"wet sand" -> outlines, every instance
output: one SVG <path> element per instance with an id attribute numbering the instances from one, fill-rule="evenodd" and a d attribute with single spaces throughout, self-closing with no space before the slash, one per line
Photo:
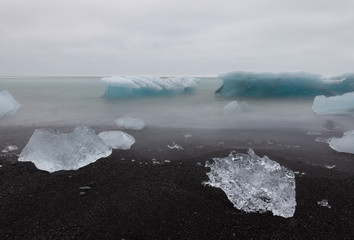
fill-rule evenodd
<path id="1" fill-rule="evenodd" d="M 354 235 L 354 155 L 334 152 L 327 144 L 313 141 L 318 137 L 341 136 L 341 132 L 323 130 L 320 135 L 308 135 L 305 130 L 283 129 L 236 130 L 166 129 L 149 127 L 139 131 L 127 131 L 136 138 L 136 143 L 127 151 L 115 150 L 112 155 L 76 171 L 63 171 L 49 173 L 36 169 L 32 163 L 17 162 L 17 155 L 26 144 L 35 127 L 20 128 L 1 128 L 0 144 L 2 148 L 15 143 L 20 150 L 0 155 L 0 239 L 352 239 Z M 296 175 L 296 195 L 297 205 L 294 217 L 287 219 L 270 214 L 245 213 L 234 208 L 222 190 L 200 184 L 207 179 L 205 161 L 211 161 L 213 157 L 226 157 L 231 150 L 245 152 L 252 147 L 259 156 L 265 155 L 285 166 L 301 173 Z M 172 150 L 166 146 L 174 142 L 182 146 L 184 150 Z M 327 199 L 332 208 L 318 206 L 317 201 Z M 73 127 L 60 127 L 61 131 L 70 132 Z M 95 127 L 97 133 L 110 128 Z M 328 169 L 323 166 L 334 164 L 336 168 Z M 90 190 L 79 190 L 84 186 L 90 186 Z"/>

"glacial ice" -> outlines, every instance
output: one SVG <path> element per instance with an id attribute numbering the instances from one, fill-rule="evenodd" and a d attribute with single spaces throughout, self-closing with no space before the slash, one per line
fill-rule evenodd
<path id="1" fill-rule="evenodd" d="M 11 115 L 15 113 L 21 106 L 21 104 L 17 102 L 9 92 L 5 90 L 1 91 L 0 92 L 0 117 L 2 117 L 6 115 Z"/>
<path id="2" fill-rule="evenodd" d="M 133 144 L 135 143 L 135 138 L 130 135 L 121 131 L 105 131 L 98 134 L 98 135 L 106 144 L 108 146 L 114 149 L 117 149 L 126 150 L 130 149 Z"/>
<path id="3" fill-rule="evenodd" d="M 336 96 L 327 97 L 323 95 L 317 96 L 315 98 L 312 107 L 315 113 L 320 114 L 318 115 L 331 114 L 344 114 L 354 116 L 354 92 L 350 92 L 342 95 Z"/>
<path id="4" fill-rule="evenodd" d="M 144 128 L 145 124 L 144 120 L 134 118 L 126 117 L 122 117 L 114 120 L 115 123 L 119 129 L 125 129 L 136 130 L 140 130 Z"/>
<path id="5" fill-rule="evenodd" d="M 195 92 L 199 82 L 199 80 L 195 78 L 189 77 L 169 77 L 165 78 L 150 76 L 128 76 L 124 77 L 117 76 L 113 77 L 107 77 L 100 79 L 106 86 L 104 97 L 109 98 L 120 98 L 140 96 L 166 96 L 182 94 L 189 94 Z"/>
<path id="6" fill-rule="evenodd" d="M 223 108 L 223 114 L 227 115 L 232 114 L 236 114 L 248 111 L 249 109 L 248 104 L 246 102 L 242 102 L 238 103 L 237 101 L 233 101 L 229 103 Z"/>
<path id="7" fill-rule="evenodd" d="M 268 211 L 272 211 L 274 215 L 286 218 L 294 216 L 296 204 L 295 193 L 295 176 L 293 172 L 289 170 L 265 156 L 261 158 L 255 154 L 253 150 L 249 149 L 247 154 L 238 153 L 233 150 L 227 158 L 213 158 L 213 163 L 206 162 L 206 167 L 210 167 L 210 172 L 207 173 L 209 181 L 202 183 L 215 187 L 221 188 L 226 194 L 228 198 L 234 205 L 238 209 L 247 212 L 258 212 L 262 213 Z"/>
<path id="8" fill-rule="evenodd" d="M 61 170 L 75 170 L 94 162 L 100 158 L 109 156 L 113 150 L 105 144 L 104 141 L 95 134 L 94 130 L 82 124 L 77 126 L 72 133 L 65 134 L 51 129 L 36 129 L 25 147 L 21 153 L 18 160 L 25 162 L 33 162 L 38 169 L 44 170 L 49 172 L 53 172 Z"/>
<path id="9" fill-rule="evenodd" d="M 339 138 L 334 138 L 336 137 L 331 138 L 328 140 L 329 146 L 333 149 L 338 152 L 342 152 L 354 154 L 354 130 L 352 130 L 350 131 L 344 132 L 344 133 L 343 137 Z"/>
<path id="10" fill-rule="evenodd" d="M 345 93 L 346 92 L 354 91 L 354 74 L 349 74 L 337 77 L 326 79 L 319 75 L 301 72 L 293 73 L 289 73 L 285 72 L 281 73 L 266 73 L 244 72 L 241 71 L 237 72 L 230 72 L 219 76 L 223 81 L 223 85 L 214 94 L 219 97 L 260 97 L 313 97 L 319 95 L 331 96 Z"/>

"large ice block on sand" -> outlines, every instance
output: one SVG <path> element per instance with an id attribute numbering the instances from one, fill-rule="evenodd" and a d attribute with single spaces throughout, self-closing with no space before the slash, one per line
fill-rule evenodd
<path id="1" fill-rule="evenodd" d="M 327 97 L 322 95 L 320 96 L 316 96 L 313 103 L 312 107 L 314 111 L 315 112 L 320 115 L 327 114 L 344 114 L 354 116 L 354 92 L 350 92 L 342 95 L 338 96 Z"/>
<path id="2" fill-rule="evenodd" d="M 11 115 L 15 113 L 21 106 L 21 104 L 17 102 L 9 92 L 5 90 L 1 91 L 0 92 L 0 117 L 2 117 L 6 115 Z"/>
<path id="3" fill-rule="evenodd" d="M 330 147 L 338 152 L 342 152 L 354 154 L 354 130 L 349 131 L 345 132 L 344 133 L 343 137 L 339 138 L 335 138 L 335 137 L 329 139 L 328 142 Z"/>
<path id="4" fill-rule="evenodd" d="M 219 76 L 223 80 L 223 84 L 215 93 L 215 95 L 221 97 L 252 97 L 256 98 L 287 97 L 313 97 L 319 95 L 331 96 L 341 94 L 352 91 L 354 91 L 354 75 L 350 74 L 326 79 L 319 75 L 301 72 L 293 73 L 289 73 L 285 72 L 281 73 L 266 73 L 244 72 L 231 72 Z"/>
<path id="5" fill-rule="evenodd" d="M 198 85 L 199 80 L 195 78 L 189 77 L 171 77 L 165 78 L 150 76 L 130 76 L 122 77 L 117 76 L 113 77 L 107 77 L 101 79 L 106 87 L 104 97 L 111 98 L 122 98 L 126 97 L 147 96 L 166 96 L 182 94 L 189 94 L 195 92 Z"/>
<path id="6" fill-rule="evenodd" d="M 108 146 L 113 148 L 114 149 L 118 149 L 125 150 L 130 149 L 133 144 L 135 143 L 135 138 L 130 135 L 121 131 L 105 131 L 98 134 L 98 135 Z"/>
<path id="7" fill-rule="evenodd" d="M 66 134 L 50 129 L 36 129 L 34 133 L 31 137 L 28 143 L 22 151 L 19 157 L 18 161 L 28 161 L 33 162 L 38 169 L 44 170 L 49 172 L 53 172 L 61 170 L 75 170 L 94 162 L 100 158 L 109 156 L 112 152 L 111 148 L 106 145 L 104 141 L 95 134 L 94 130 L 84 125 L 79 125 L 72 133 Z"/>
<path id="8" fill-rule="evenodd" d="M 209 179 L 205 184 L 215 187 L 221 188 L 226 194 L 228 198 L 234 205 L 238 209 L 248 212 L 258 212 L 262 213 L 268 211 L 272 211 L 273 215 L 279 216 L 287 218 L 294 215 L 296 205 L 295 190 L 295 177 L 294 173 L 272 160 L 265 156 L 261 158 L 255 154 L 253 150 L 249 149 L 247 154 L 231 152 L 229 156 L 225 158 L 215 158 L 213 163 L 206 162 L 206 167 L 210 167 L 210 172 L 206 173 Z"/>
<path id="9" fill-rule="evenodd" d="M 121 129 L 139 130 L 143 129 L 145 125 L 145 124 L 144 120 L 139 119 L 135 118 L 125 117 L 121 117 L 114 120 L 114 121 L 118 128 Z"/>

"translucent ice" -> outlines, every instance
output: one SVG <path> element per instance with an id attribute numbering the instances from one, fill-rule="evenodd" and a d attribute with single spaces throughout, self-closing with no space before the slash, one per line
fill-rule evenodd
<path id="1" fill-rule="evenodd" d="M 331 205 L 329 205 L 328 200 L 324 199 L 322 200 L 317 202 L 319 206 L 326 207 L 330 209 L 331 207 Z"/>
<path id="2" fill-rule="evenodd" d="M 126 117 L 122 117 L 114 120 L 115 123 L 119 129 L 127 129 L 136 130 L 140 130 L 144 128 L 145 124 L 144 120 L 134 118 Z"/>
<path id="3" fill-rule="evenodd" d="M 249 109 L 248 104 L 246 102 L 242 102 L 238 103 L 237 101 L 233 101 L 231 102 L 225 106 L 223 110 L 223 114 L 236 114 L 250 110 Z"/>
<path id="4" fill-rule="evenodd" d="M 339 138 L 335 138 L 335 137 L 329 139 L 328 142 L 330 147 L 338 152 L 342 152 L 354 154 L 354 130 L 349 131 L 345 132 L 344 133 L 343 137 Z"/>
<path id="5" fill-rule="evenodd" d="M 354 92 L 350 92 L 339 96 L 326 97 L 322 95 L 318 96 L 315 97 L 312 107 L 315 113 L 320 114 L 320 115 L 327 114 L 344 114 L 354 116 Z"/>
<path id="6" fill-rule="evenodd" d="M 0 91 L 0 117 L 2 117 L 6 115 L 11 115 L 15 113 L 21 106 L 21 104 L 16 101 L 13 97 L 8 91 L 4 90 L 5 91 Z"/>
<path id="7" fill-rule="evenodd" d="M 140 96 L 166 96 L 180 94 L 186 94 L 193 93 L 198 85 L 199 80 L 191 77 L 171 77 L 165 78 L 149 76 L 131 76 L 121 77 L 118 76 L 114 77 L 110 77 L 102 78 L 102 82 L 106 85 L 104 96 L 108 98 L 116 98 Z"/>
<path id="8" fill-rule="evenodd" d="M 280 216 L 287 218 L 294 215 L 296 205 L 295 192 L 295 177 L 294 173 L 272 160 L 265 156 L 261 158 L 255 154 L 253 150 L 249 149 L 247 154 L 231 152 L 229 156 L 225 158 L 215 158 L 213 163 L 206 162 L 206 167 L 210 167 L 211 170 L 207 174 L 210 180 L 204 183 L 211 186 L 221 188 L 226 194 L 228 198 L 234 205 L 238 209 L 248 212 L 258 212 L 262 213 L 268 211 L 272 211 L 273 215 Z"/>
<path id="9" fill-rule="evenodd" d="M 319 95 L 331 96 L 345 93 L 346 92 L 354 91 L 354 75 L 345 75 L 328 79 L 326 79 L 321 76 L 302 72 L 294 73 L 266 73 L 244 72 L 231 72 L 221 75 L 220 77 L 223 81 L 223 85 L 216 91 L 215 95 L 221 97 L 235 97 L 239 96 L 250 97 L 313 97 Z"/>
<path id="10" fill-rule="evenodd" d="M 29 141 L 21 153 L 18 160 L 21 161 L 28 161 L 33 162 L 38 169 L 44 170 L 49 172 L 53 172 L 61 170 L 75 170 L 85 166 L 95 161 L 100 158 L 109 156 L 112 152 L 111 148 L 106 145 L 102 139 L 95 134 L 94 130 L 84 125 L 79 125 L 72 133 L 66 134 L 61 133 L 61 132 L 49 129 L 36 129 Z"/>
<path id="11" fill-rule="evenodd" d="M 113 148 L 114 149 L 120 149 L 125 150 L 130 149 L 133 144 L 135 143 L 135 138 L 130 135 L 121 131 L 105 131 L 98 134 L 98 135 L 108 146 Z"/>

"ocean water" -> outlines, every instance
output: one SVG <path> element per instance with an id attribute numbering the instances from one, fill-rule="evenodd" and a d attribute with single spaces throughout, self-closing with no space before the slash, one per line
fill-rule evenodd
<path id="1" fill-rule="evenodd" d="M 52 126 L 73 126 L 82 123 L 92 126 L 114 126 L 114 119 L 121 116 L 126 116 L 144 119 L 148 126 L 167 127 L 200 128 L 229 128 L 236 129 L 241 128 L 245 129 L 252 128 L 285 128 L 320 129 L 329 122 L 339 127 L 343 130 L 350 130 L 354 127 L 352 117 L 331 115 L 319 116 L 314 113 L 311 107 L 313 102 L 313 98 L 292 98 L 288 99 L 280 98 L 255 99 L 249 98 L 219 98 L 215 96 L 215 92 L 222 84 L 222 80 L 216 77 L 200 78 L 199 86 L 194 94 L 168 97 L 144 97 L 124 99 L 109 99 L 103 98 L 105 87 L 101 81 L 101 77 L 1 77 L 0 82 L 0 90 L 8 90 L 22 106 L 15 115 L 0 119 L 0 127 L 13 126 L 34 126 L 39 127 Z M 244 101 L 248 103 L 250 111 L 231 115 L 223 115 L 223 107 L 234 100 L 240 102 Z"/>

